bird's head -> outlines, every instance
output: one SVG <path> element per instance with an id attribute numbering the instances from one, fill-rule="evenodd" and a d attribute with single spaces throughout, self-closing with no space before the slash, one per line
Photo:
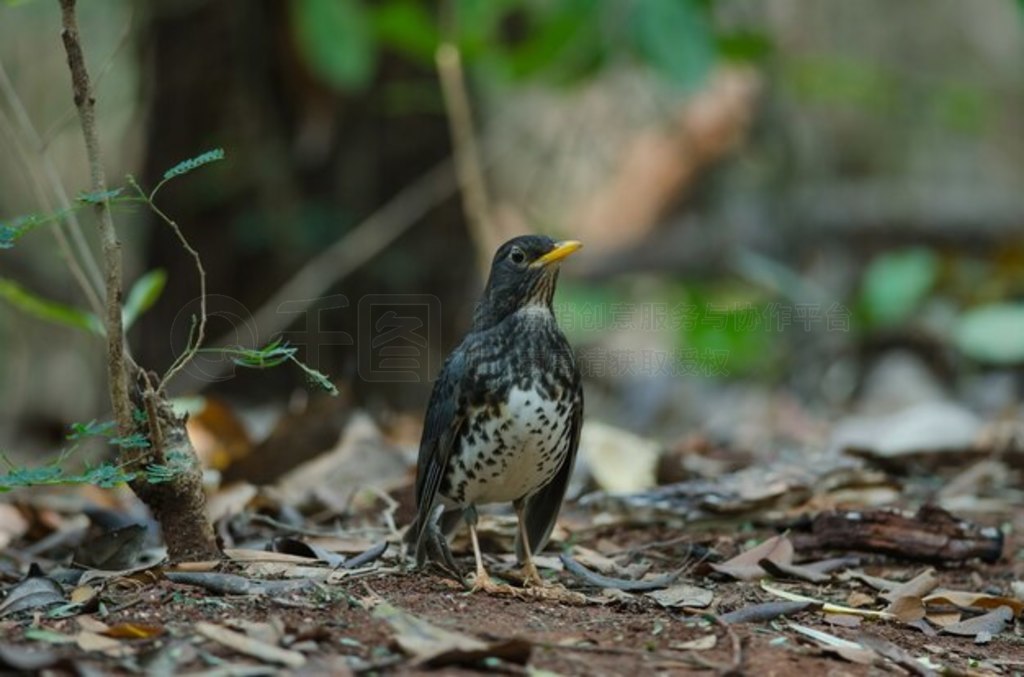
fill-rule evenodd
<path id="1" fill-rule="evenodd" d="M 494 256 L 487 284 L 474 318 L 474 325 L 479 329 L 495 324 L 521 308 L 533 305 L 551 308 L 560 262 L 583 246 L 576 240 L 556 241 L 547 236 L 529 235 L 516 237 L 500 246 Z"/>

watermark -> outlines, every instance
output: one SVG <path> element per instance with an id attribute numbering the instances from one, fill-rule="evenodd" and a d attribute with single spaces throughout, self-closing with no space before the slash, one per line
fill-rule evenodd
<path id="1" fill-rule="evenodd" d="M 260 336 L 254 315 L 238 300 L 222 295 L 207 296 L 207 346 L 213 337 L 227 345 L 258 349 L 276 339 L 296 350 L 302 361 L 317 370 L 330 354 L 345 350 L 351 356 L 359 379 L 369 382 L 414 383 L 435 380 L 442 361 L 442 305 L 438 296 L 422 294 L 373 294 L 354 299 L 340 293 L 311 299 L 296 299 L 280 303 L 275 309 L 287 329 L 272 336 Z M 765 333 L 793 331 L 849 332 L 852 313 L 843 304 L 786 304 L 773 302 L 762 305 L 667 303 L 559 303 L 554 305 L 555 318 L 566 332 L 601 332 L 622 330 L 675 333 L 703 328 L 735 332 Z M 593 347 L 577 350 L 575 359 L 584 378 L 678 377 L 693 376 L 718 377 L 729 376 L 730 351 L 685 347 L 663 350 Z M 230 351 L 204 350 L 186 367 L 194 379 L 209 382 L 231 378 L 238 370 Z M 192 301 L 175 318 L 171 333 L 172 349 L 180 355 L 195 337 L 199 300 Z M 535 360 L 549 369 L 550 356 L 522 357 Z"/>

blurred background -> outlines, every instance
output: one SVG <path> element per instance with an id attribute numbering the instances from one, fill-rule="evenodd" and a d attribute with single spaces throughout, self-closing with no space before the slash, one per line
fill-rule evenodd
<path id="1" fill-rule="evenodd" d="M 843 421 L 941 403 L 913 423 L 946 443 L 967 444 L 982 422 L 1017 421 L 1024 332 L 1024 4 L 1011 0 L 820 1 L 696 0 L 258 0 L 160 0 L 148 3 L 108 0 L 79 7 L 109 180 L 118 186 L 129 173 L 151 188 L 169 167 L 215 147 L 227 158 L 168 184 L 157 199 L 206 262 L 213 342 L 287 340 L 339 386 L 339 398 L 316 392 L 300 370 L 244 371 L 212 356 L 174 382 L 175 395 L 191 399 L 196 442 L 230 475 L 260 480 L 334 445 L 353 410 L 369 411 L 387 439 L 414 448 L 432 377 L 467 327 L 482 283 L 481 264 L 502 240 L 527 231 L 581 239 L 586 248 L 564 266 L 555 311 L 579 353 L 587 383 L 592 448 L 631 432 L 662 449 L 714 456 L 714 449 L 827 448 L 869 430 Z M 24 295 L 71 307 L 86 307 L 49 233 L 42 227 L 0 256 L 0 450 L 39 458 L 61 447 L 70 422 L 109 418 L 102 347 L 96 336 L 37 318 Z M 56 176 L 72 197 L 89 185 L 81 135 L 72 105 L 56 1 L 24 0 L 0 4 L 0 220 L 57 210 Z M 198 294 L 197 272 L 171 232 L 144 209 L 117 208 L 130 285 L 152 271 L 165 271 L 166 285 L 129 333 L 136 359 L 150 369 L 164 370 L 185 345 Z M 374 342 L 391 305 L 413 307 L 405 361 L 390 375 Z M 682 471 L 659 465 L 659 482 Z M 91 238 L 91 213 L 79 213 Z"/>

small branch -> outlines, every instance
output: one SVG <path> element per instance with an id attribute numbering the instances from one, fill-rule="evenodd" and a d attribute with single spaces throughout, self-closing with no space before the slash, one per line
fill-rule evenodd
<path id="1" fill-rule="evenodd" d="M 205 339 L 205 332 L 207 320 L 206 272 L 198 251 L 191 246 L 178 224 L 157 206 L 153 200 L 162 183 L 157 186 L 148 196 L 132 176 L 128 176 L 128 182 L 138 193 L 140 197 L 159 218 L 170 227 L 182 246 L 192 258 L 198 274 L 200 299 L 200 313 L 194 336 L 190 333 L 188 348 L 176 359 L 161 379 L 155 390 L 162 393 L 169 381 L 187 365 L 196 355 Z"/>
<path id="2" fill-rule="evenodd" d="M 495 227 L 472 116 L 472 110 L 467 91 L 460 52 L 453 40 L 448 39 L 440 44 L 435 55 L 435 59 L 448 118 L 457 173 L 470 235 L 476 249 L 478 267 L 481 275 L 485 280 L 488 273 L 492 253 L 499 244 Z"/>
<path id="3" fill-rule="evenodd" d="M 107 363 L 111 403 L 121 435 L 129 435 L 133 428 L 122 316 L 122 290 L 123 264 L 120 244 L 114 226 L 108 202 L 105 198 L 96 204 L 97 219 L 104 260 L 106 297 L 105 320 L 107 339 Z M 73 94 L 84 137 L 91 178 L 91 191 L 100 195 L 108 190 L 101 159 L 100 146 L 96 129 L 94 103 L 89 78 L 79 37 L 74 0 L 59 0 L 62 11 L 62 38 L 71 75 Z"/>

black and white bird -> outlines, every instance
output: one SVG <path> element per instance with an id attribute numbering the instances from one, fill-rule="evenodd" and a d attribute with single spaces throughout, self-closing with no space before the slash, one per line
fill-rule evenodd
<path id="1" fill-rule="evenodd" d="M 497 588 L 484 568 L 476 531 L 477 505 L 512 502 L 518 517 L 517 555 L 528 583 L 543 584 L 531 557 L 545 546 L 555 524 L 575 461 L 584 409 L 580 372 L 570 346 L 555 319 L 552 304 L 560 262 L 582 246 L 578 241 L 557 242 L 546 236 L 520 236 L 505 243 L 496 251 L 484 293 L 475 311 L 472 329 L 447 359 L 434 386 L 426 414 L 419 451 L 416 487 L 417 517 L 405 535 L 420 567 L 429 559 L 459 574 L 446 540 L 462 518 L 469 527 L 476 565 L 474 591 Z"/>

